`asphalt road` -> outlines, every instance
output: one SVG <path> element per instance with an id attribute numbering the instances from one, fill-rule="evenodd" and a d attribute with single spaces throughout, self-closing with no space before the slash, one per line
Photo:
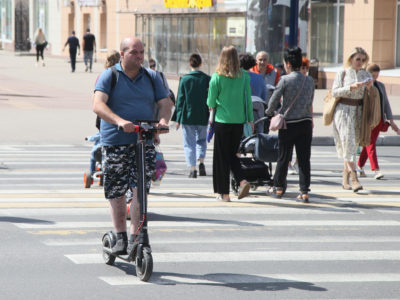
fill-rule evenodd
<path id="1" fill-rule="evenodd" d="M 149 199 L 149 229 L 154 261 L 154 272 L 148 284 L 136 279 L 134 266 L 120 261 L 113 266 L 104 265 L 101 255 L 101 237 L 112 227 L 107 205 L 100 187 L 95 184 L 89 189 L 83 188 L 83 173 L 88 169 L 91 144 L 84 142 L 84 137 L 94 132 L 94 115 L 90 109 L 90 88 L 98 74 L 82 72 L 71 74 L 65 60 L 49 59 L 46 68 L 34 68 L 33 58 L 7 58 L 0 69 L 0 109 L 2 132 L 0 143 L 0 264 L 1 299 L 120 299 L 145 297 L 151 299 L 400 299 L 400 172 L 399 147 L 378 147 L 381 169 L 385 176 L 383 180 L 375 180 L 367 168 L 368 177 L 360 180 L 365 189 L 358 194 L 342 190 L 340 185 L 342 164 L 337 158 L 333 147 L 312 147 L 312 178 L 310 204 L 297 203 L 297 176 L 290 174 L 287 194 L 280 200 L 267 198 L 264 187 L 260 187 L 247 198 L 226 203 L 217 202 L 213 193 L 211 172 L 212 148 L 208 150 L 206 165 L 208 176 L 195 179 L 187 178 L 181 140 L 181 131 L 173 131 L 162 138 L 162 148 L 169 169 L 160 186 L 153 186 Z M 101 72 L 101 66 L 96 64 L 95 72 Z"/>

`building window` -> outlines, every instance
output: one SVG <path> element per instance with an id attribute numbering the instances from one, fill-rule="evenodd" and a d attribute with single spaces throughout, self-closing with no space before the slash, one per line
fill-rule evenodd
<path id="1" fill-rule="evenodd" d="M 326 66 L 339 64 L 343 62 L 343 44 L 344 0 L 319 0 L 321 1 L 311 0 L 310 45 L 310 58 L 317 58 L 321 64 Z"/>
<path id="2" fill-rule="evenodd" d="M 0 0 L 0 37 L 2 41 L 11 41 L 12 39 L 12 1 L 10 0 Z"/>
<path id="3" fill-rule="evenodd" d="M 190 72 L 189 61 L 190 53 L 196 53 L 200 54 L 203 60 L 203 64 L 202 71 L 209 73 L 214 73 L 220 52 L 225 45 L 233 45 L 237 47 L 239 53 L 245 51 L 245 41 L 244 34 L 242 35 L 236 31 L 244 32 L 244 28 L 235 28 L 245 25 L 245 18 L 243 14 L 223 15 L 201 14 L 191 15 L 184 14 L 180 15 L 144 15 L 136 17 L 136 35 L 141 38 L 145 45 L 146 59 L 151 57 L 157 61 L 158 67 L 161 71 L 174 74 L 184 74 Z M 230 29 L 231 34 L 227 34 Z"/>
<path id="4" fill-rule="evenodd" d="M 48 36 L 48 1 L 46 0 L 38 0 L 34 2 L 34 19 L 33 24 L 34 22 L 35 29 L 39 28 L 43 28 L 42 29 L 46 37 Z"/>

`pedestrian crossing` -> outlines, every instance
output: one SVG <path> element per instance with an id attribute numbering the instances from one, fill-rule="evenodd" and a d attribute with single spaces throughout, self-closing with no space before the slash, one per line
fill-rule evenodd
<path id="1" fill-rule="evenodd" d="M 361 283 L 366 287 L 387 284 L 395 291 L 399 291 L 400 275 L 400 188 L 389 181 L 374 181 L 371 177 L 364 180 L 370 188 L 358 194 L 342 190 L 340 186 L 340 161 L 336 159 L 333 148 L 314 151 L 312 165 L 317 167 L 314 172 L 310 205 L 295 201 L 297 176 L 289 176 L 289 195 L 283 199 L 272 199 L 265 196 L 265 189 L 259 187 L 250 197 L 229 203 L 217 202 L 212 191 L 212 176 L 194 179 L 187 178 L 182 149 L 174 145 L 162 146 L 169 170 L 160 185 L 152 187 L 149 197 L 149 233 L 153 252 L 154 272 L 148 284 L 118 268 L 105 265 L 101 253 L 101 236 L 112 228 L 108 206 L 101 188 L 95 185 L 88 189 L 83 188 L 83 173 L 89 162 L 90 146 L 42 146 L 0 146 L 0 218 L 9 218 L 14 227 L 38 240 L 41 244 L 54 250 L 67 262 L 77 268 L 90 266 L 90 274 L 104 284 L 115 287 L 130 286 L 151 287 L 169 285 L 217 286 L 222 288 L 234 285 L 256 285 L 284 284 L 295 290 L 299 285 L 322 292 L 343 286 Z M 361 289 L 346 297 L 339 293 L 335 299 L 377 299 L 378 292 L 372 291 L 363 293 Z M 386 175 L 396 177 L 396 163 L 389 160 L 381 163 L 388 166 Z M 211 170 L 211 152 L 206 161 L 207 171 Z M 117 266 L 134 267 L 117 260 Z M 321 294 L 320 299 L 328 299 Z"/>

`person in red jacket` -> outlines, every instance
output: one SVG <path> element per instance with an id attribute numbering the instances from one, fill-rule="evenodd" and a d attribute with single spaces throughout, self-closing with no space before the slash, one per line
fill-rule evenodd
<path id="1" fill-rule="evenodd" d="M 271 97 L 272 93 L 280 78 L 280 72 L 271 64 L 269 64 L 269 57 L 268 53 L 264 51 L 261 51 L 257 53 L 256 57 L 256 61 L 257 65 L 250 69 L 251 72 L 257 73 L 262 75 L 265 81 L 267 88 L 267 95 L 266 102 L 268 103 L 270 97 Z"/>

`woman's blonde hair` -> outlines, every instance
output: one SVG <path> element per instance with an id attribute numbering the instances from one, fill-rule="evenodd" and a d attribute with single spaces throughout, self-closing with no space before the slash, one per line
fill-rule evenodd
<path id="1" fill-rule="evenodd" d="M 234 78 L 241 74 L 240 63 L 238 54 L 236 48 L 233 46 L 225 46 L 222 50 L 221 52 L 216 70 L 217 74 L 232 78 Z"/>
<path id="2" fill-rule="evenodd" d="M 114 65 L 120 61 L 120 53 L 118 51 L 114 50 L 113 51 L 112 50 L 108 56 L 107 56 L 105 64 L 105 68 L 108 68 Z"/>
<path id="3" fill-rule="evenodd" d="M 366 59 L 363 65 L 364 70 L 368 64 L 369 60 L 369 56 L 365 50 L 363 48 L 359 47 L 355 47 L 348 57 L 346 61 L 346 66 L 349 67 L 351 66 L 351 61 L 354 57 L 355 55 L 359 54 L 364 55 Z"/>

